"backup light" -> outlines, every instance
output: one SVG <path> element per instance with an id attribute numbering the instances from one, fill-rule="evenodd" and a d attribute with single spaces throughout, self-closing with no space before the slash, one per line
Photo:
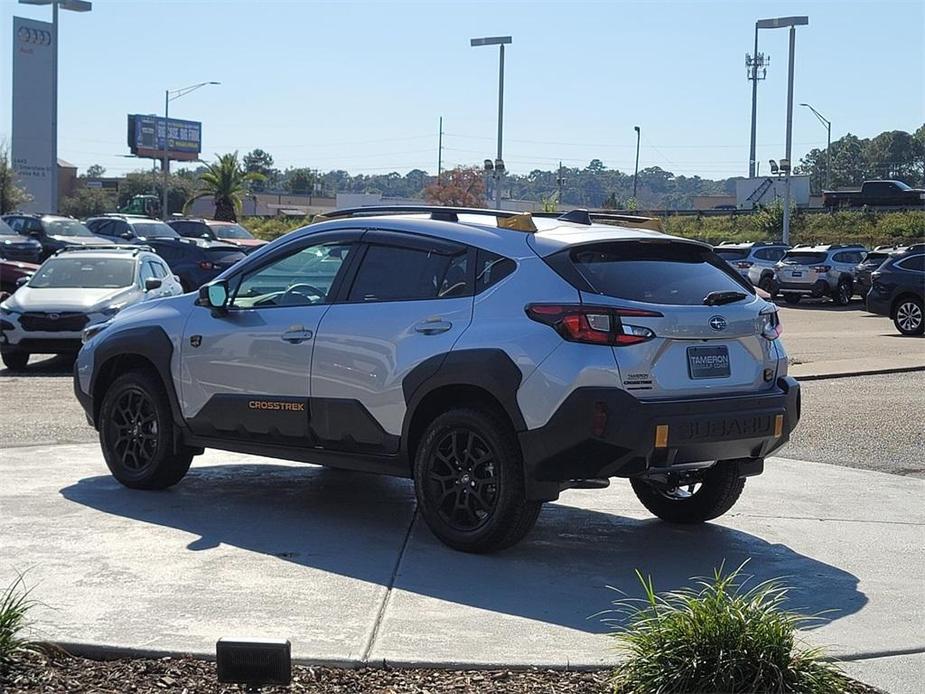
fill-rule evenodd
<path id="1" fill-rule="evenodd" d="M 287 640 L 247 638 L 223 638 L 216 643 L 216 659 L 218 682 L 240 684 L 250 688 L 272 685 L 288 686 L 291 682 L 291 643 Z"/>

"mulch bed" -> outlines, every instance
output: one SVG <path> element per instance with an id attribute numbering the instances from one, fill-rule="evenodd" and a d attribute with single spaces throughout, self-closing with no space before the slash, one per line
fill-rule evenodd
<path id="1" fill-rule="evenodd" d="M 357 670 L 319 667 L 293 666 L 293 678 L 291 687 L 270 687 L 259 690 L 265 694 L 284 694 L 288 692 L 319 694 L 459 694 L 471 692 L 497 694 L 613 694 L 608 672 L 567 672 L 550 670 L 506 671 L 365 668 Z M 233 685 L 220 685 L 217 681 L 214 663 L 191 658 L 129 659 L 98 661 L 75 657 L 62 653 L 21 655 L 8 672 L 0 672 L 0 694 L 62 694 L 67 693 L 132 694 L 174 692 L 183 694 L 241 692 L 246 690 Z M 883 694 L 880 690 L 858 683 L 850 694 Z"/>
<path id="2" fill-rule="evenodd" d="M 612 692 L 606 672 L 516 671 L 465 671 L 418 669 L 385 669 L 377 668 L 351 669 L 293 666 L 292 686 L 260 689 L 263 694 L 298 692 L 322 694 L 431 694 L 477 692 L 493 694 L 599 694 Z M 186 694 L 205 693 L 243 692 L 243 688 L 217 684 L 215 663 L 188 658 L 132 659 L 97 661 L 62 654 L 46 655 L 29 654 L 22 657 L 10 671 L 0 675 L 0 691 L 4 694 L 36 694 L 83 693 L 108 694 L 177 692 Z"/>

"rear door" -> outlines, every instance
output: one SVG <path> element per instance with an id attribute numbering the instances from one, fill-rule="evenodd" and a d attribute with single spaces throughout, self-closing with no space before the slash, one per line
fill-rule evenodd
<path id="1" fill-rule="evenodd" d="M 442 360 L 469 325 L 472 316 L 474 249 L 433 238 L 395 232 L 370 231 L 363 237 L 364 247 L 354 276 L 346 282 L 343 302 L 334 304 L 324 316 L 319 327 L 312 362 L 312 425 L 315 435 L 329 448 L 347 450 L 369 450 L 391 452 L 397 449 L 406 407 L 403 385 L 406 377 L 414 370 L 416 379 L 436 372 Z"/>
<path id="2" fill-rule="evenodd" d="M 589 285 L 581 294 L 582 303 L 658 312 L 656 317 L 624 317 L 623 324 L 650 329 L 656 337 L 640 344 L 612 347 L 626 388 L 639 398 L 682 397 L 711 392 L 722 393 L 751 392 L 772 387 L 778 360 L 776 346 L 761 333 L 770 319 L 761 310 L 773 310 L 772 305 L 757 297 L 748 283 L 735 276 L 735 272 L 709 250 L 693 244 L 660 242 L 619 241 L 580 247 L 570 251 L 572 263 Z"/>

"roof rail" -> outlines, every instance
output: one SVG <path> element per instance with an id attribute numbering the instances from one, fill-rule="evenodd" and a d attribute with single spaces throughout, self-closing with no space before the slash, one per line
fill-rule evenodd
<path id="1" fill-rule="evenodd" d="M 532 213 L 523 213 L 515 211 L 481 208 L 451 207 L 427 205 L 393 205 L 391 206 L 374 206 L 340 209 L 317 215 L 313 219 L 312 224 L 337 219 L 371 216 L 413 214 L 430 214 L 431 219 L 438 221 L 458 222 L 459 214 L 488 216 L 496 218 L 498 227 L 522 231 L 535 232 L 536 228 L 532 221 Z"/>
<path id="2" fill-rule="evenodd" d="M 69 253 L 81 251 L 95 251 L 108 250 L 131 251 L 135 255 L 139 252 L 143 251 L 155 253 L 154 249 L 148 245 L 108 244 L 89 244 L 77 246 L 67 246 L 56 251 L 52 256 L 57 256 L 65 253 Z"/>
<path id="3" fill-rule="evenodd" d="M 562 214 L 555 212 L 538 212 L 532 213 L 534 217 L 545 218 L 555 218 L 563 221 L 588 225 L 596 221 L 637 228 L 643 228 L 661 232 L 663 231 L 660 220 L 656 217 L 650 217 L 604 212 L 590 212 L 585 209 L 578 208 Z"/>

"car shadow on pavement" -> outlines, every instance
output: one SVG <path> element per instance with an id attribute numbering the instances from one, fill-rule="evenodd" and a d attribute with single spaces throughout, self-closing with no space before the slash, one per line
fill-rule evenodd
<path id="1" fill-rule="evenodd" d="M 691 577 L 711 575 L 722 563 L 729 570 L 748 560 L 747 572 L 755 582 L 780 577 L 792 588 L 788 607 L 810 615 L 828 611 L 818 625 L 858 612 L 868 602 L 855 575 L 749 533 L 719 525 L 676 526 L 653 519 L 643 520 L 567 505 L 567 492 L 560 503 L 546 504 L 534 531 L 516 547 L 494 555 L 475 555 L 452 551 L 434 538 L 420 518 L 414 519 L 413 489 L 407 480 L 313 467 L 244 464 L 194 467 L 182 483 L 164 493 L 127 490 L 109 476 L 88 477 L 60 491 L 66 499 L 104 513 L 176 529 L 199 537 L 191 542 L 179 535 L 176 550 L 205 552 L 221 544 L 276 557 L 287 562 L 387 586 L 426 597 L 595 633 L 608 632 L 617 614 L 603 614 L 615 599 L 642 596 L 635 569 L 653 577 L 657 590 L 666 591 L 692 585 Z"/>
<path id="2" fill-rule="evenodd" d="M 17 370 L 0 367 L 0 377 L 35 377 L 50 376 L 59 377 L 72 375 L 76 356 L 58 355 L 43 355 L 39 356 L 33 356 L 26 368 Z"/>

